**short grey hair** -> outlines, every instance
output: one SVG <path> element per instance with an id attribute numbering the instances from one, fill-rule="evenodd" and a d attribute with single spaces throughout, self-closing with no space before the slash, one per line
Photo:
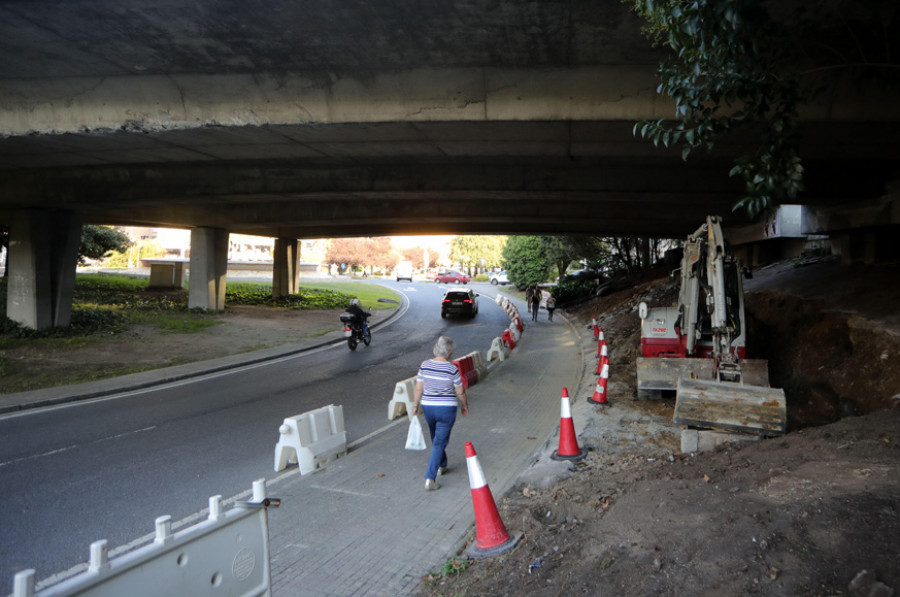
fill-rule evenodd
<path id="1" fill-rule="evenodd" d="M 433 352 L 434 356 L 439 356 L 448 357 L 456 347 L 455 342 L 450 337 L 442 335 L 436 341 L 433 347 Z"/>

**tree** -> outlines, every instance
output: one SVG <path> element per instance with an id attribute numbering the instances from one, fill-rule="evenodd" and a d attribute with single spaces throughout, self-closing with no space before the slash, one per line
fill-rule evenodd
<path id="1" fill-rule="evenodd" d="M 393 267 L 397 262 L 397 255 L 393 252 L 390 238 L 386 237 L 369 237 L 364 239 L 365 255 L 365 260 L 362 266 L 370 266 L 378 268 L 386 268 Z"/>
<path id="2" fill-rule="evenodd" d="M 369 266 L 383 268 L 392 267 L 396 263 L 398 257 L 393 253 L 389 237 L 366 237 L 364 238 L 339 238 L 331 240 L 326 256 L 326 261 L 331 264 L 341 265 L 353 268 Z"/>
<path id="3" fill-rule="evenodd" d="M 425 267 L 424 258 L 426 249 L 420 246 L 416 246 L 414 247 L 410 247 L 400 250 L 400 256 L 402 260 L 411 262 L 414 268 L 418 269 L 419 268 Z"/>
<path id="4" fill-rule="evenodd" d="M 578 235 L 568 236 L 540 236 L 544 254 L 547 260 L 556 267 L 559 279 L 563 278 L 569 265 L 574 261 L 582 259 L 594 263 L 598 262 L 609 253 L 609 249 L 601 239 L 597 237 Z"/>
<path id="5" fill-rule="evenodd" d="M 83 225 L 77 260 L 79 264 L 84 265 L 89 260 L 101 260 L 110 256 L 114 252 L 124 252 L 132 243 L 126 234 L 112 227 L 95 225 Z"/>
<path id="6" fill-rule="evenodd" d="M 896 28 L 900 18 L 900 4 L 893 0 L 828 0 L 812 4 L 799 0 L 691 0 L 633 0 L 637 12 L 648 20 L 647 34 L 670 48 L 673 54 L 659 65 L 659 92 L 669 95 L 675 102 L 675 121 L 637 122 L 633 132 L 659 145 L 680 147 L 683 160 L 697 147 L 711 149 L 722 136 L 743 128 L 758 134 L 759 144 L 754 152 L 737 157 L 729 175 L 742 177 L 746 192 L 733 209 L 746 209 L 751 218 L 783 201 L 794 200 L 803 187 L 803 168 L 799 154 L 798 107 L 830 89 L 836 79 L 826 77 L 845 70 L 861 76 L 882 75 L 881 82 L 896 80 L 900 50 Z"/>
<path id="7" fill-rule="evenodd" d="M 507 241 L 507 236 L 473 235 L 461 235 L 456 237 L 451 241 L 450 250 L 450 255 L 453 260 L 460 263 L 469 265 L 471 274 L 471 267 L 480 268 L 487 268 L 500 267 L 503 259 L 503 251 Z"/>
<path id="8" fill-rule="evenodd" d="M 140 265 L 141 258 L 154 258 L 163 257 L 167 254 L 165 249 L 157 240 L 140 240 L 130 245 L 124 252 L 115 250 L 108 256 L 104 260 L 104 265 L 110 267 L 128 268 Z"/>
<path id="9" fill-rule="evenodd" d="M 654 265 L 661 255 L 678 244 L 678 241 L 667 239 L 652 239 L 632 237 L 613 237 L 604 239 L 610 250 L 606 262 L 611 273 L 621 273 L 632 274 Z"/>
<path id="10" fill-rule="evenodd" d="M 502 252 L 503 262 L 503 267 L 507 270 L 510 281 L 520 289 L 533 284 L 539 284 L 546 281 L 553 265 L 547 258 L 541 238 L 537 236 L 510 236 Z"/>

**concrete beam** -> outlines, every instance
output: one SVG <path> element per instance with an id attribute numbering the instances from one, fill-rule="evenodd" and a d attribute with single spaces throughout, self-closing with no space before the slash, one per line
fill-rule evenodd
<path id="1" fill-rule="evenodd" d="M 26 327 L 40 329 L 56 326 L 68 326 L 71 319 L 77 256 L 81 235 L 81 222 L 74 214 L 63 212 L 52 212 L 36 210 L 18 210 L 11 219 L 9 243 L 7 317 Z"/>
<path id="2" fill-rule="evenodd" d="M 451 121 L 558 120 L 639 120 L 673 116 L 672 102 L 656 94 L 657 83 L 652 65 L 601 66 L 528 69 L 484 68 L 419 68 L 380 72 L 362 72 L 314 78 L 296 74 L 283 74 L 134 76 L 4 80 L 5 100 L 0 107 L 0 136 L 126 129 L 135 133 L 217 126 Z"/>
<path id="3" fill-rule="evenodd" d="M 191 232 L 191 248 L 189 278 L 189 296 L 188 307 L 221 312 L 225 307 L 226 275 L 229 234 L 226 230 L 218 228 L 193 228 Z"/>

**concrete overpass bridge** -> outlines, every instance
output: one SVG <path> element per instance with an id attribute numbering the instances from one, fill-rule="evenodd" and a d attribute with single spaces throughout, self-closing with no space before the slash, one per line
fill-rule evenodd
<path id="1" fill-rule="evenodd" d="M 294 289 L 297 238 L 424 233 L 571 233 L 682 237 L 710 213 L 728 214 L 742 188 L 727 176 L 732 160 L 753 142 L 737 137 L 683 163 L 678 155 L 631 136 L 635 120 L 671 116 L 670 101 L 656 94 L 658 53 L 639 33 L 640 21 L 618 0 L 517 2 L 497 0 L 410 3 L 397 0 L 327 0 L 319 2 L 204 0 L 193 1 L 81 0 L 50 4 L 23 0 L 0 3 L 0 222 L 11 225 L 8 315 L 29 327 L 67 324 L 79 226 L 83 223 L 180 227 L 192 229 L 191 306 L 222 309 L 228 232 L 276 237 L 275 293 Z M 824 212 L 811 224 L 837 231 L 856 226 L 900 224 L 895 191 L 900 161 L 900 91 L 877 91 L 848 85 L 804 113 L 805 203 Z M 728 224 L 745 224 L 739 215 L 729 215 Z M 863 213 L 846 205 L 869 205 Z"/>

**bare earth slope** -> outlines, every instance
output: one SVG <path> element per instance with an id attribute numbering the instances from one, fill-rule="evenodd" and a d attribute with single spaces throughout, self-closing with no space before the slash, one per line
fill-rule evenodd
<path id="1" fill-rule="evenodd" d="M 773 385 L 785 387 L 790 413 L 790 431 L 785 437 L 746 444 L 730 444 L 715 452 L 693 455 L 678 454 L 680 427 L 671 422 L 673 401 L 634 402 L 634 360 L 639 350 L 639 321 L 633 307 L 642 299 L 653 305 L 671 304 L 676 290 L 664 280 L 645 282 L 565 314 L 593 341 L 584 325 L 596 316 L 611 344 L 610 407 L 598 411 L 578 441 L 591 453 L 560 480 L 547 484 L 526 475 L 518 489 L 497 500 L 505 526 L 526 533 L 522 543 L 507 555 L 468 562 L 460 575 L 428 577 L 420 588 L 423 595 L 712 595 L 890 595 L 900 588 L 900 380 L 898 376 L 900 293 L 896 268 L 846 268 L 827 261 L 798 268 L 785 264 L 757 272 L 748 289 L 748 308 L 754 321 L 756 356 L 773 359 Z M 591 370 L 576 400 L 585 400 L 596 377 Z"/>

